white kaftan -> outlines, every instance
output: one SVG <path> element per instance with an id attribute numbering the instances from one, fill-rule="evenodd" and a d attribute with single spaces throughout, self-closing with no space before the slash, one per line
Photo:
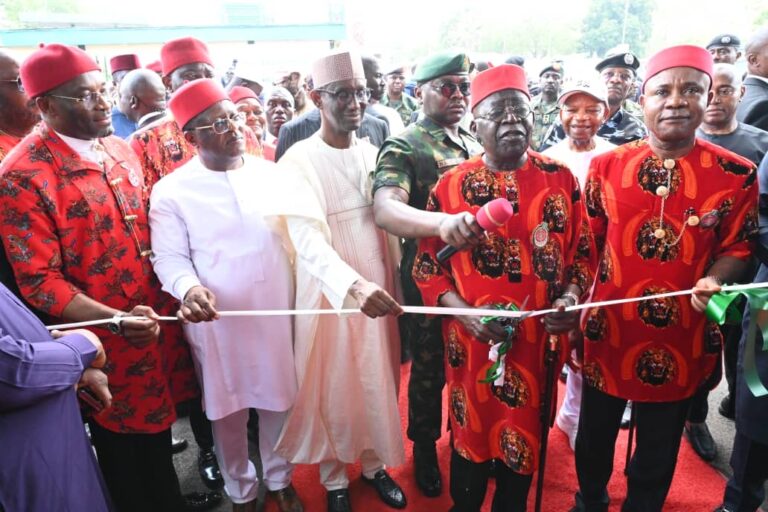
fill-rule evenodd
<path id="1" fill-rule="evenodd" d="M 364 450 L 373 450 L 386 465 L 400 465 L 405 459 L 397 400 L 399 379 L 400 345 L 396 319 L 390 316 L 374 320 L 359 314 L 343 316 L 322 315 L 296 318 L 296 369 L 300 389 L 276 450 L 293 463 L 314 463 L 333 460 L 350 463 L 358 460 Z M 297 309 L 355 307 L 354 301 L 346 293 L 351 284 L 361 277 L 378 284 L 392 293 L 394 267 L 390 264 L 386 234 L 375 226 L 372 209 L 371 182 L 377 151 L 371 144 L 356 139 L 351 148 L 342 150 L 330 147 L 317 134 L 292 146 L 277 165 L 282 172 L 295 179 L 291 199 L 280 204 L 296 252 L 297 280 Z"/>
<path id="2" fill-rule="evenodd" d="M 197 157 L 159 181 L 151 193 L 150 220 L 154 269 L 165 290 L 181 300 L 192 286 L 201 284 L 215 293 L 217 310 L 292 309 L 294 305 L 294 284 L 291 264 L 280 235 L 265 222 L 260 209 L 269 195 L 281 193 L 273 178 L 278 170 L 274 164 L 246 155 L 243 166 L 235 170 L 219 172 L 206 169 Z M 285 316 L 268 317 L 227 317 L 216 321 L 185 325 L 203 394 L 203 406 L 209 419 L 216 420 L 243 409 L 253 408 L 274 411 L 286 411 L 292 406 L 297 389 L 292 342 L 292 319 Z"/>

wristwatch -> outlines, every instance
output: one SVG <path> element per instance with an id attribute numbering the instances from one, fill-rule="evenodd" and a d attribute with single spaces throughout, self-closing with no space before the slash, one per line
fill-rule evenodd
<path id="1" fill-rule="evenodd" d="M 107 325 L 107 329 L 113 334 L 122 334 L 122 328 L 121 321 L 124 314 L 120 313 L 115 315 L 114 315 Z"/>

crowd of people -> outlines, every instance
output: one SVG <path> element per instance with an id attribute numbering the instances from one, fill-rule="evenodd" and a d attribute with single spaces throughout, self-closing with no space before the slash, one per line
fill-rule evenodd
<path id="1" fill-rule="evenodd" d="M 387 470 L 406 462 L 398 399 L 401 363 L 410 360 L 407 437 L 413 442 L 413 481 L 427 498 L 444 493 L 437 451 L 446 393 L 451 451 L 448 486 L 454 512 L 480 512 L 490 478 L 496 479 L 492 511 L 525 511 L 536 470 L 543 466 L 550 418 L 568 435 L 579 479 L 572 511 L 607 511 L 616 440 L 621 426 L 628 423 L 637 440 L 628 467 L 623 512 L 663 511 L 684 434 L 702 459 L 713 461 L 717 449 L 706 424 L 709 391 L 726 375 L 729 390 L 718 411 L 737 422 L 729 480 L 718 512 L 754 512 L 762 504 L 768 471 L 768 401 L 749 392 L 744 373 L 746 326 L 712 322 L 705 313 L 724 283 L 764 282 L 768 276 L 768 187 L 768 29 L 763 27 L 742 44 L 736 35 L 718 35 L 705 47 L 686 45 L 665 48 L 641 62 L 630 50 L 609 54 L 597 64 L 593 81 L 571 81 L 561 60 L 527 71 L 522 56 L 500 63 L 474 62 L 462 51 L 435 53 L 408 67 L 344 48 L 317 55 L 304 72 L 282 72 L 270 85 L 235 67 L 218 74 L 206 44 L 191 36 L 165 42 L 158 62 L 142 67 L 136 54 L 113 56 L 108 75 L 85 50 L 46 43 L 22 61 L 0 52 L 0 445 L 0 511 L 207 511 L 222 502 L 222 488 L 236 512 L 257 511 L 260 484 L 282 512 L 314 511 L 291 482 L 295 464 L 317 464 L 330 512 L 351 512 L 347 464 L 360 462 L 363 480 L 389 508 L 407 508 L 407 495 Z M 200 476 L 211 492 L 182 494 L 172 458 L 188 441 L 173 439 L 171 428 L 180 413 L 188 414 L 196 443 Z M 557 415 L 550 390 L 563 367 L 567 394 Z M 452 315 L 405 314 L 402 305 L 457 308 Z M 647 300 L 616 306 L 573 308 L 584 303 L 648 296 Z M 285 315 L 284 311 L 351 309 L 361 313 Z M 768 378 L 768 356 L 756 353 L 757 378 Z M 45 325 L 91 321 L 92 327 L 50 330 Z M 522 311 L 518 318 L 484 316 L 488 309 Z M 263 475 L 249 458 L 249 439 L 258 446 Z M 540 318 L 525 318 L 525 312 L 552 308 Z M 667 292 L 691 289 L 690 296 L 659 296 Z M 275 310 L 275 315 L 226 313 Z M 745 78 L 734 64 L 746 60 Z"/>

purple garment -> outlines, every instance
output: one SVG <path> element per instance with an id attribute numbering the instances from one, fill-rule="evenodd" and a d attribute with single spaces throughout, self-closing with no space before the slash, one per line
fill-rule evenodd
<path id="1" fill-rule="evenodd" d="M 80 335 L 70 335 L 54 340 L 40 321 L 4 286 L 0 284 L 0 509 L 6 512 L 81 511 L 111 511 L 112 507 L 97 463 L 84 429 L 74 388 L 84 370 L 96 356 L 96 350 L 86 338 Z"/>

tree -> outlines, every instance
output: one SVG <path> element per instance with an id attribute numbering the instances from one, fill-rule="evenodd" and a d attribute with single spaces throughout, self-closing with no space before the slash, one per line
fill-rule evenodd
<path id="1" fill-rule="evenodd" d="M 26 13 L 42 12 L 47 13 L 69 13 L 78 12 L 79 8 L 77 0 L 0 0 L 0 8 L 4 13 L 5 22 L 17 27 L 24 25 L 21 19 L 22 15 Z"/>
<path id="2" fill-rule="evenodd" d="M 643 54 L 652 29 L 652 16 L 655 9 L 654 0 L 592 0 L 587 14 L 584 18 L 581 41 L 581 48 L 591 55 L 604 56 L 608 50 L 622 43 L 627 43 L 634 54 Z M 621 39 L 624 30 L 624 40 Z"/>

